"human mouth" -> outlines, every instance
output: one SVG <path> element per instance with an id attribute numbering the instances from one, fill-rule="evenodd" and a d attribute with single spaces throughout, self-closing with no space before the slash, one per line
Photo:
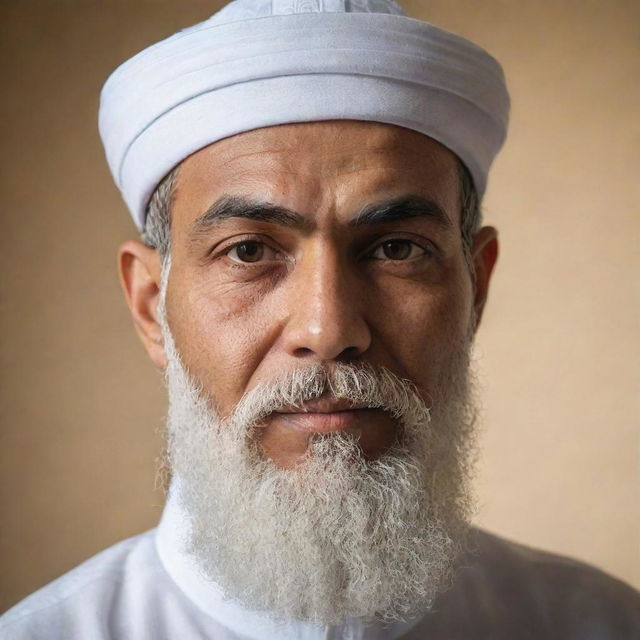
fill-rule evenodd
<path id="1" fill-rule="evenodd" d="M 285 468 L 291 468 L 308 450 L 309 445 L 315 435 L 343 433 L 355 437 L 366 458 L 374 459 L 381 455 L 392 446 L 398 435 L 399 423 L 384 408 L 351 402 L 347 400 L 325 396 L 293 406 L 283 406 L 268 415 L 261 433 L 260 442 L 264 454 Z"/>
<path id="2" fill-rule="evenodd" d="M 370 416 L 370 412 L 379 411 L 364 404 L 357 404 L 345 399 L 336 399 L 329 397 L 322 397 L 302 403 L 298 406 L 285 406 L 272 414 L 284 425 L 298 431 L 309 433 L 329 433 L 355 429 L 363 424 L 362 420 Z"/>
<path id="3" fill-rule="evenodd" d="M 366 404 L 358 404 L 346 399 L 337 399 L 326 396 L 300 403 L 300 405 L 286 405 L 279 409 L 276 413 L 286 414 L 329 413 L 334 413 L 371 408 Z"/>
<path id="4" fill-rule="evenodd" d="M 300 432 L 309 433 L 331 433 L 357 429 L 362 426 L 371 413 L 380 411 L 379 409 L 369 408 L 356 408 L 330 411 L 326 410 L 311 410 L 306 406 L 304 410 L 291 410 L 274 412 L 273 416 L 286 426 Z"/>

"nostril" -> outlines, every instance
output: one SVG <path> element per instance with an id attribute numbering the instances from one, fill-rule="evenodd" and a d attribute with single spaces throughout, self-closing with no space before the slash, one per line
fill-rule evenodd
<path id="1" fill-rule="evenodd" d="M 295 348 L 294 354 L 295 356 L 300 357 L 304 357 L 309 356 L 314 354 L 313 350 L 309 348 L 305 347 L 300 347 L 296 349 Z"/>
<path id="2" fill-rule="evenodd" d="M 356 358 L 360 355 L 360 350 L 355 346 L 351 346 L 346 348 L 338 355 L 337 359 L 342 360 L 352 360 Z"/>

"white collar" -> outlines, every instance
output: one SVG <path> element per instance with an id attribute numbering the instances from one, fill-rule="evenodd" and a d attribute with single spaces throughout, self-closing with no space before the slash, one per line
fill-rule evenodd
<path id="1" fill-rule="evenodd" d="M 359 619 L 347 619 L 342 625 L 332 626 L 299 622 L 285 624 L 277 623 L 264 614 L 247 610 L 240 604 L 224 599 L 220 587 L 204 577 L 192 556 L 185 551 L 184 544 L 188 530 L 188 521 L 179 502 L 177 484 L 174 478 L 159 526 L 156 532 L 156 547 L 163 566 L 174 581 L 189 599 L 195 603 L 203 613 L 214 618 L 217 622 L 239 635 L 255 640 L 334 640 L 395 640 L 410 630 L 419 622 L 419 618 L 404 622 L 396 622 L 388 624 L 376 623 L 365 626 Z"/>

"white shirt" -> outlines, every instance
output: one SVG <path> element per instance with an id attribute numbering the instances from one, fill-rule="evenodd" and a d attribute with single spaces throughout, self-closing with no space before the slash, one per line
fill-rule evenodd
<path id="1" fill-rule="evenodd" d="M 110 547 L 22 601 L 0 619 L 0 640 L 67 640 L 79 638 L 86 640 L 400 640 L 524 640 L 528 639 L 597 640 L 640 639 L 640 594 L 623 583 L 594 568 L 572 560 L 523 547 L 475 529 L 472 536 L 474 550 L 467 554 L 453 587 L 439 598 L 433 611 L 415 620 L 387 625 L 364 626 L 357 620 L 348 620 L 338 627 L 299 623 L 276 625 L 266 616 L 248 611 L 239 605 L 223 601 L 218 588 L 201 576 L 191 557 L 182 550 L 185 520 L 176 501 L 169 497 L 159 527 Z"/>

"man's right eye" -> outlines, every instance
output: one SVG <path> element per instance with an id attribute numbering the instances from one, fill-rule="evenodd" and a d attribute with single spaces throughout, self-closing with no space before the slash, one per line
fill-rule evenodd
<path id="1" fill-rule="evenodd" d="M 226 255 L 234 261 L 241 263 L 255 263 L 264 259 L 269 260 L 276 259 L 277 255 L 276 251 L 264 243 L 259 241 L 242 241 L 234 245 L 227 250 Z"/>

